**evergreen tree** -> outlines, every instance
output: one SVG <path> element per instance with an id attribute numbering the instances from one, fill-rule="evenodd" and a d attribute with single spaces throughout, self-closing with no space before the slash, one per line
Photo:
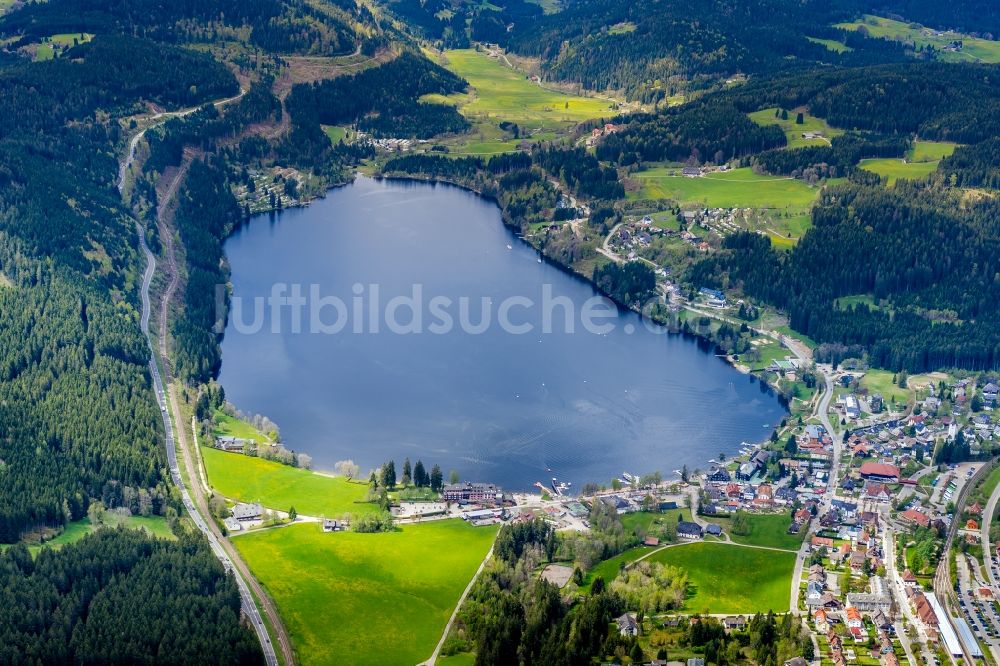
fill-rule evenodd
<path id="1" fill-rule="evenodd" d="M 412 474 L 412 470 L 410 461 L 408 457 L 404 461 L 402 471 L 402 475 L 401 482 L 404 487 L 410 485 L 413 479 Z"/>

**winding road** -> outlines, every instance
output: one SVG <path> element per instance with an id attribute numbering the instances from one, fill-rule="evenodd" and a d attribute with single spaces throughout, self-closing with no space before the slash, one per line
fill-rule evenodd
<path id="1" fill-rule="evenodd" d="M 149 368 L 157 401 L 160 408 L 164 426 L 166 451 L 171 478 L 180 491 L 183 502 L 193 523 L 205 536 L 212 550 L 228 572 L 232 573 L 240 591 L 242 611 L 259 638 L 267 666 L 277 666 L 278 658 L 265 624 L 251 593 L 251 583 L 266 606 L 266 596 L 238 556 L 230 556 L 222 537 L 214 523 L 205 520 L 203 513 L 199 511 L 180 472 L 177 457 L 175 433 L 158 361 L 167 366 L 164 335 L 160 335 L 159 350 L 149 327 L 151 311 L 150 286 L 156 271 L 156 261 L 146 242 L 142 225 L 135 223 L 141 249 L 146 259 L 140 294 L 142 307 L 140 325 L 149 345 L 151 354 Z M 136 133 L 130 140 L 127 154 L 120 165 L 118 183 L 119 191 L 124 195 L 126 177 L 136 156 L 136 149 L 147 128 Z M 294 664 L 294 657 L 280 621 L 274 622 L 276 611 L 271 623 L 276 627 L 282 627 L 278 632 L 282 645 L 282 652 L 287 664 Z M 161 119 L 186 115 L 195 109 L 157 114 L 154 118 Z M 167 297 L 177 287 L 178 273 L 174 269 Z M 237 96 L 216 102 L 216 106 L 222 106 L 242 96 L 242 92 Z M 164 313 L 169 300 L 164 297 Z M 174 412 L 181 418 L 174 401 Z M 177 186 L 173 182 L 170 187 L 175 190 Z M 171 250 L 170 258 L 173 265 L 173 254 Z"/>

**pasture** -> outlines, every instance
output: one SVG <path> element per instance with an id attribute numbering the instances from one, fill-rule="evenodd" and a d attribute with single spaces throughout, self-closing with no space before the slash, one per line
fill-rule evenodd
<path id="1" fill-rule="evenodd" d="M 934 30 L 914 24 L 870 15 L 865 15 L 861 21 L 836 24 L 834 27 L 846 30 L 856 31 L 863 28 L 869 36 L 876 38 L 884 38 L 908 44 L 915 48 L 931 46 L 939 50 L 941 59 L 952 62 L 973 62 L 996 63 L 1000 62 L 1000 42 L 974 38 L 959 32 Z M 952 41 L 962 41 L 962 49 L 958 51 L 945 51 Z"/>
<path id="2" fill-rule="evenodd" d="M 259 503 L 270 509 L 286 511 L 293 505 L 299 514 L 313 516 L 337 517 L 347 513 L 370 513 L 377 509 L 376 505 L 365 502 L 368 487 L 366 482 L 352 482 L 343 477 L 336 477 L 236 453 L 230 453 L 208 447 L 201 447 L 201 453 L 210 485 L 221 494 L 235 500 Z"/>
<path id="3" fill-rule="evenodd" d="M 796 148 L 810 146 L 829 146 L 831 138 L 843 134 L 843 130 L 837 129 L 828 125 L 824 119 L 813 116 L 803 110 L 803 124 L 796 124 L 798 110 L 787 109 L 788 119 L 774 116 L 777 111 L 780 115 L 780 109 L 772 107 L 748 114 L 751 120 L 759 125 L 778 125 L 785 134 L 787 142 L 787 148 Z M 802 133 L 817 132 L 822 133 L 823 138 L 803 138 Z"/>
<path id="4" fill-rule="evenodd" d="M 682 568 L 687 572 L 689 580 L 689 595 L 684 607 L 687 612 L 726 613 L 786 612 L 789 608 L 791 578 L 796 554 L 751 548 L 713 542 L 700 542 L 662 549 L 647 558 L 651 561 Z"/>
<path id="5" fill-rule="evenodd" d="M 913 162 L 935 162 L 951 155 L 959 144 L 951 142 L 925 141 L 916 140 L 913 145 L 907 156 L 908 161 Z"/>
<path id="6" fill-rule="evenodd" d="M 939 161 L 911 162 L 896 158 L 863 159 L 858 166 L 863 169 L 870 171 L 886 178 L 889 185 L 893 184 L 898 180 L 902 179 L 909 180 L 925 178 L 937 169 Z"/>
<path id="7" fill-rule="evenodd" d="M 629 199 L 672 199 L 681 204 L 695 204 L 713 208 L 747 207 L 752 208 L 808 208 L 818 196 L 820 190 L 798 179 L 767 176 L 755 173 L 749 167 L 736 169 L 726 172 L 713 172 L 700 177 L 682 177 L 680 167 L 664 167 L 660 166 L 636 173 L 631 176 L 640 183 L 639 190 L 628 194 Z"/>
<path id="8" fill-rule="evenodd" d="M 113 528 L 120 526 L 144 531 L 150 536 L 172 540 L 176 538 L 170 529 L 165 518 L 161 516 L 133 516 L 121 517 L 108 512 L 104 519 L 104 525 Z M 100 527 L 93 525 L 88 516 L 80 520 L 68 523 L 60 534 L 42 543 L 34 542 L 28 542 L 28 550 L 34 555 L 44 548 L 51 548 L 58 549 L 66 545 L 75 543 Z M 6 546 L 0 544 L 0 551 Z"/>
<path id="9" fill-rule="evenodd" d="M 472 92 L 447 96 L 428 96 L 437 101 L 446 101 L 457 105 L 461 113 L 471 120 L 506 121 L 517 123 L 527 130 L 541 129 L 559 129 L 591 118 L 608 117 L 614 114 L 611 100 L 573 95 L 546 88 L 529 80 L 525 74 L 512 68 L 482 52 L 473 49 L 447 50 L 437 58 L 431 52 L 430 57 L 469 82 Z"/>
<path id="10" fill-rule="evenodd" d="M 824 39 L 811 37 L 807 37 L 808 41 L 825 46 L 829 50 L 836 53 L 844 53 L 853 51 L 852 47 L 847 47 L 844 43 L 829 39 Z"/>
<path id="11" fill-rule="evenodd" d="M 415 664 L 429 658 L 460 596 L 490 548 L 496 533 L 496 528 L 476 528 L 456 519 L 405 526 L 397 532 L 373 534 L 348 533 L 324 533 L 317 524 L 301 524 L 246 534 L 232 539 L 242 556 L 276 602 L 301 664 Z"/>

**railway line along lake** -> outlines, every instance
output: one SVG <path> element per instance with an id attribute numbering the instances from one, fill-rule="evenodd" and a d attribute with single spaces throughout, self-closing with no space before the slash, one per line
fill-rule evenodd
<path id="1" fill-rule="evenodd" d="M 458 472 L 463 480 L 491 481 L 511 490 L 526 490 L 536 481 L 605 482 L 625 471 L 641 474 L 658 470 L 668 477 L 683 466 L 706 469 L 709 459 L 736 454 L 742 441 L 760 441 L 786 413 L 777 396 L 752 377 L 740 373 L 689 338 L 660 333 L 634 313 L 611 307 L 588 283 L 538 259 L 538 254 L 501 223 L 499 210 L 491 201 L 452 186 L 358 178 L 354 184 L 333 191 L 308 207 L 254 218 L 225 242 L 232 270 L 233 301 L 223 345 L 221 380 L 229 400 L 246 412 L 263 413 L 279 424 L 286 446 L 312 456 L 316 468 L 332 469 L 336 460 L 354 459 L 365 473 L 391 457 L 399 466 L 405 457 Z"/>

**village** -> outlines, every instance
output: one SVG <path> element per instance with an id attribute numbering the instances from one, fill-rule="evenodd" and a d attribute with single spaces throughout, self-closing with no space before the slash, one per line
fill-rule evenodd
<path id="1" fill-rule="evenodd" d="M 445 484 L 437 494 L 393 501 L 390 510 L 395 525 L 457 518 L 477 528 L 542 519 L 563 534 L 589 535 L 598 529 L 593 516 L 613 514 L 631 534 L 625 561 L 653 560 L 701 544 L 773 550 L 789 556 L 788 567 L 776 570 L 789 596 L 770 609 L 757 603 L 687 606 L 645 617 L 630 609 L 616 621 L 622 636 L 662 636 L 708 612 L 732 632 L 743 631 L 755 611 L 794 612 L 811 634 L 814 650 L 804 663 L 872 665 L 975 663 L 1000 656 L 1000 617 L 995 600 L 1000 593 L 995 545 L 999 533 L 991 524 L 1000 495 L 1000 472 L 989 462 L 963 462 L 975 457 L 989 458 L 1000 435 L 994 412 L 1000 390 L 993 377 L 909 378 L 916 398 L 912 403 L 868 389 L 863 365 L 846 361 L 837 368 L 812 366 L 789 354 L 771 361 L 767 371 L 785 376 L 814 370 L 830 381 L 830 393 L 811 419 L 789 418 L 767 441 L 743 445 L 735 456 L 710 461 L 705 469 L 677 470 L 672 478 L 625 473 L 605 485 L 588 484 L 578 495 L 561 483 L 537 484 L 539 493 L 507 492 L 492 483 L 465 481 Z M 236 502 L 223 522 L 230 535 L 300 521 L 316 521 L 331 538 L 353 529 L 351 516 L 303 516 L 269 510 L 257 502 Z M 576 589 L 580 581 L 572 563 L 547 565 L 540 575 L 567 590 Z M 255 441 L 220 434 L 213 445 L 222 451 L 247 455 L 257 454 Z M 698 295 L 703 306 L 727 307 L 724 296 L 707 288 Z"/>

